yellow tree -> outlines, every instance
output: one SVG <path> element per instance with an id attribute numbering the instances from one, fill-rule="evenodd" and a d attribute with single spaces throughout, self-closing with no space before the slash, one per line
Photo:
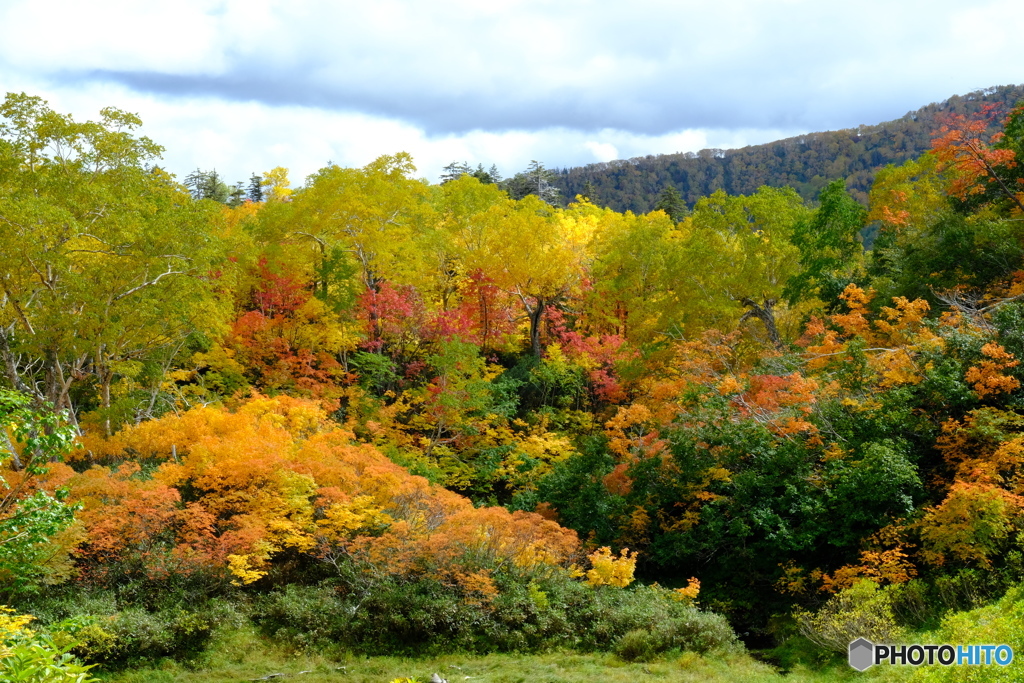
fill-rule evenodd
<path id="1" fill-rule="evenodd" d="M 590 300 L 593 315 L 598 318 L 597 325 L 607 320 L 615 333 L 622 334 L 632 341 L 642 343 L 648 341 L 671 325 L 676 301 L 669 272 L 673 252 L 676 248 L 679 235 L 674 221 L 662 210 L 638 216 L 626 211 L 624 215 L 606 209 L 601 216 L 594 240 L 593 290 Z"/>
<path id="2" fill-rule="evenodd" d="M 418 270 L 414 237 L 430 213 L 427 184 L 409 177 L 415 170 L 410 156 L 404 152 L 391 156 L 383 156 L 361 169 L 343 168 L 331 165 L 311 176 L 306 187 L 293 194 L 287 209 L 268 217 L 269 235 L 280 240 L 307 241 L 313 245 L 315 266 L 319 267 L 340 249 L 358 264 L 362 283 L 366 289 L 376 291 L 384 280 L 414 278 Z"/>
<path id="3" fill-rule="evenodd" d="M 726 328 L 738 321 L 756 318 L 762 322 L 770 342 L 777 347 L 782 346 L 782 337 L 778 329 L 776 306 L 780 303 L 785 285 L 799 270 L 799 251 L 791 241 L 794 225 L 808 216 L 810 211 L 792 188 L 775 188 L 763 187 L 751 196 L 730 196 L 721 190 L 697 202 L 691 216 L 680 224 L 681 234 L 674 256 L 673 279 L 682 314 L 680 322 L 683 328 Z"/>
<path id="4" fill-rule="evenodd" d="M 558 305 L 573 293 L 580 283 L 587 264 L 589 243 L 596 222 L 586 208 L 565 211 L 554 209 L 532 194 L 520 200 L 504 199 L 492 205 L 462 229 L 454 231 L 453 238 L 468 269 L 480 269 L 498 285 L 520 301 L 529 324 L 530 347 L 535 356 L 541 356 L 540 333 L 546 307 Z"/>

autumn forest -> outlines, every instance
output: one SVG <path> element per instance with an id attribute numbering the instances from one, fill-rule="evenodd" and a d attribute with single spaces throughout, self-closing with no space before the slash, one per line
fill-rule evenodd
<path id="1" fill-rule="evenodd" d="M 140 119 L 112 107 L 94 121 L 78 122 L 30 95 L 8 94 L 0 109 L 0 605 L 0 670 L 18 681 L 84 680 L 162 661 L 196 662 L 220 633 L 243 629 L 292 649 L 364 654 L 608 652 L 624 662 L 647 662 L 688 652 L 712 659 L 752 652 L 777 671 L 844 663 L 847 644 L 857 637 L 1006 642 L 1024 648 L 1024 214 L 1024 106 L 991 102 L 935 116 L 928 151 L 873 170 L 866 191 L 839 173 L 798 189 L 770 182 L 734 195 L 720 188 L 699 197 L 667 186 L 643 214 L 606 208 L 593 183 L 565 197 L 562 178 L 538 164 L 508 180 L 468 164 L 452 164 L 438 183 L 422 180 L 407 153 L 382 156 L 363 168 L 325 167 L 294 187 L 285 168 L 273 168 L 231 188 L 213 172 L 197 171 L 180 182 L 160 166 L 161 146 L 139 134 Z"/>

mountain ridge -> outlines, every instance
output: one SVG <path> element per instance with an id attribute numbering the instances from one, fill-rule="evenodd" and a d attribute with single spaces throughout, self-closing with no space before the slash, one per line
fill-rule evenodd
<path id="1" fill-rule="evenodd" d="M 1024 84 L 994 86 L 926 105 L 890 121 L 834 131 L 813 132 L 762 144 L 733 149 L 706 149 L 696 152 L 650 155 L 562 169 L 553 181 L 564 197 L 572 198 L 582 193 L 596 203 L 616 210 L 643 213 L 652 211 L 662 191 L 671 184 L 689 205 L 721 188 L 730 194 L 749 194 L 761 186 L 793 186 L 806 200 L 814 200 L 828 182 L 843 177 L 852 196 L 865 204 L 875 172 L 889 164 L 900 164 L 931 149 L 931 141 L 945 118 L 952 114 L 972 115 L 988 104 L 1002 105 L 1004 110 L 1024 99 Z"/>

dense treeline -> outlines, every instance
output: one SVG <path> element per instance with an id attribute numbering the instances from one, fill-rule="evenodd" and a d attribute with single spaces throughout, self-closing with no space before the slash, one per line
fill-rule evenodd
<path id="1" fill-rule="evenodd" d="M 251 180 L 247 197 L 223 203 L 223 188 L 199 171 L 186 188 L 151 163 L 161 149 L 133 133 L 137 118 L 108 109 L 100 122 L 75 123 L 31 96 L 9 95 L 0 112 L 0 363 L 4 498 L 0 502 L 0 572 L 4 600 L 74 634 L 78 654 L 109 666 L 200 651 L 218 625 L 248 619 L 265 633 L 295 644 L 430 653 L 450 642 L 465 650 L 614 649 L 623 657 L 647 657 L 671 649 L 735 648 L 735 637 L 715 609 L 756 642 L 787 640 L 795 628 L 825 648 L 848 642 L 870 612 L 879 633 L 934 626 L 946 611 L 976 607 L 1024 579 L 1021 402 L 1024 302 L 1024 107 L 1000 119 L 1005 133 L 991 134 L 992 110 L 946 119 L 926 155 L 877 173 L 866 210 L 839 180 L 825 185 L 812 206 L 794 189 L 763 186 L 742 195 L 715 190 L 684 213 L 621 213 L 583 200 L 559 208 L 531 191 L 515 196 L 467 167 L 435 185 L 416 179 L 409 155 L 384 156 L 361 169 L 327 166 L 293 189 L 281 167 Z M 878 230 L 872 251 L 864 251 L 860 235 L 869 222 Z M 5 616 L 5 628 L 26 642 L 24 623 Z M 522 182 L 546 182 L 539 163 Z M 648 586 L 630 588 L 636 571 Z"/>
<path id="2" fill-rule="evenodd" d="M 720 189 L 730 194 L 749 194 L 761 186 L 792 187 L 806 200 L 814 200 L 827 183 L 843 178 L 852 195 L 865 205 L 876 172 L 888 164 L 898 165 L 915 158 L 931 148 L 931 141 L 948 115 L 974 115 L 990 104 L 1003 104 L 1003 113 L 1024 96 L 1024 86 L 1015 85 L 989 88 L 928 105 L 892 121 L 840 131 L 811 133 L 771 143 L 727 150 L 709 149 L 694 153 L 663 154 L 595 164 L 561 170 L 554 183 L 564 197 L 589 196 L 594 203 L 621 211 L 644 213 L 654 209 L 665 188 L 674 187 L 689 205 Z M 993 115 L 989 121 L 995 129 L 1002 118 Z"/>

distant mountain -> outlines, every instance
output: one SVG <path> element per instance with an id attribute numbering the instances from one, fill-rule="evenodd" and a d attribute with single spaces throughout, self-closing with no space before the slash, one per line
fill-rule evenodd
<path id="1" fill-rule="evenodd" d="M 594 203 L 620 211 L 631 210 L 640 214 L 652 210 L 664 188 L 673 184 L 689 205 L 720 188 L 731 194 L 749 194 L 761 186 L 792 186 L 806 199 L 815 199 L 822 187 L 832 180 L 844 177 L 853 196 L 865 203 L 876 171 L 889 164 L 899 164 L 916 157 L 931 148 L 931 141 L 947 114 L 972 114 L 988 103 L 1001 103 L 1008 109 L 1024 98 L 1024 84 L 988 88 L 929 105 L 893 121 L 850 129 L 806 134 L 770 143 L 730 150 L 708 149 L 699 152 L 653 155 L 625 160 L 599 163 L 561 170 L 555 182 L 565 198 L 587 193 Z"/>

